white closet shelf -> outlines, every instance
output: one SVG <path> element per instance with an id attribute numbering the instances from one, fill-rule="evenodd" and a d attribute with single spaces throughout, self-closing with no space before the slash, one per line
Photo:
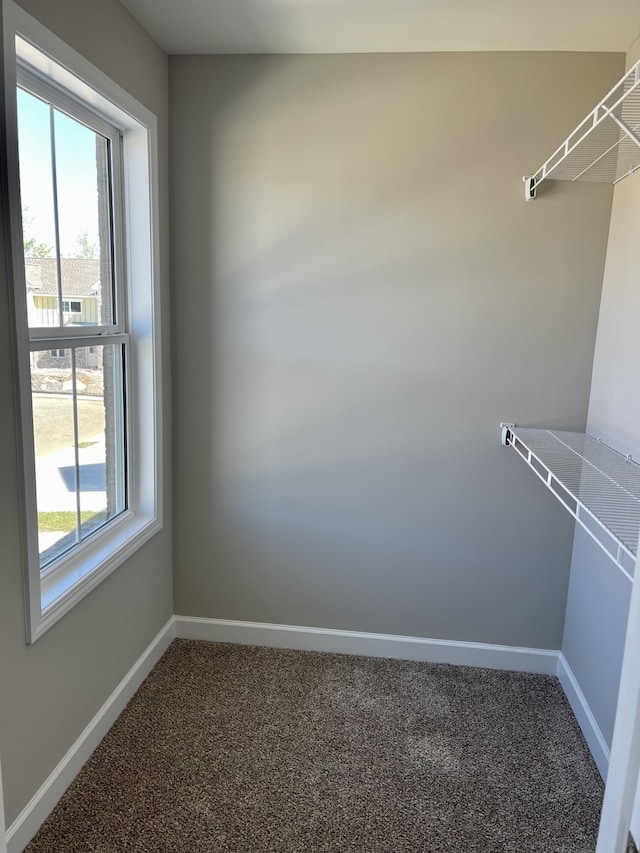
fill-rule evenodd
<path id="1" fill-rule="evenodd" d="M 583 433 L 543 429 L 517 428 L 512 424 L 501 424 L 503 445 L 513 447 L 557 498 L 631 581 L 633 576 L 640 528 L 640 465 L 604 444 L 600 440 Z"/>
<path id="2" fill-rule="evenodd" d="M 544 179 L 616 183 L 640 168 L 640 60 L 622 78 L 533 176 L 525 177 L 525 197 L 529 200 L 535 198 L 537 187 Z"/>

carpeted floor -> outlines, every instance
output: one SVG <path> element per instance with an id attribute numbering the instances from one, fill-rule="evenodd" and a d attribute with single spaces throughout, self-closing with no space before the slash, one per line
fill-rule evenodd
<path id="1" fill-rule="evenodd" d="M 557 680 L 552 677 L 407 662 L 176 640 L 152 672 L 28 848 L 28 853 L 363 853 L 517 853 L 594 853 L 603 786 Z"/>

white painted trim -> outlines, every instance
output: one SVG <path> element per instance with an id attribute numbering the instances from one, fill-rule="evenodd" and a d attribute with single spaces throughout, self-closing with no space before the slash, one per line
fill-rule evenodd
<path id="1" fill-rule="evenodd" d="M 640 840 L 640 785 L 636 789 L 630 824 L 630 831 L 634 840 L 637 845 Z"/>
<path id="2" fill-rule="evenodd" d="M 0 853 L 6 853 L 5 819 L 4 814 L 4 804 L 2 780 L 2 774 L 1 763 L 0 766 Z"/>
<path id="3" fill-rule="evenodd" d="M 180 638 L 294 649 L 331 652 L 510 670 L 556 675 L 559 651 L 384 634 L 369 633 L 344 630 L 181 616 L 175 616 L 176 637 Z"/>
<path id="4" fill-rule="evenodd" d="M 175 636 L 174 617 L 171 617 L 119 684 L 36 793 L 8 829 L 6 835 L 7 853 L 20 853 L 31 840 L 83 766 L 147 676 L 162 656 Z M 0 853 L 4 850 L 0 840 Z"/>
<path id="5" fill-rule="evenodd" d="M 633 812 L 638 788 L 640 771 L 640 657 L 637 652 L 640 647 L 640 583 L 634 582 L 631 595 L 615 723 L 614 727 L 609 768 L 602 809 L 596 853 L 623 853 L 628 850 L 627 841 L 633 819 Z M 640 577 L 636 562 L 634 578 Z"/>
<path id="6" fill-rule="evenodd" d="M 560 653 L 558 660 L 558 669 L 557 674 L 562 687 L 580 727 L 603 780 L 607 778 L 610 756 L 610 750 L 596 720 L 573 672 L 564 655 Z"/>
<path id="7" fill-rule="evenodd" d="M 25 436 L 19 456 L 25 587 L 27 642 L 34 642 L 163 526 L 162 381 L 158 149 L 157 118 L 142 104 L 11 0 L 2 0 L 5 91 L 4 95 L 6 147 L 5 165 L 9 211 L 9 230 L 13 286 L 15 372 L 19 414 L 18 435 Z M 45 576 L 41 574 L 37 534 L 36 473 L 31 434 L 32 413 L 29 368 L 30 337 L 26 315 L 15 92 L 18 57 L 36 75 L 44 76 L 54 88 L 64 90 L 70 99 L 86 105 L 122 135 L 124 216 L 121 235 L 127 248 L 126 260 L 116 239 L 116 264 L 127 264 L 128 321 L 127 328 L 131 338 L 127 356 L 128 393 L 127 398 L 127 436 L 130 512 L 115 520 L 60 559 Z M 112 340 L 111 334 L 101 339 L 102 344 Z"/>

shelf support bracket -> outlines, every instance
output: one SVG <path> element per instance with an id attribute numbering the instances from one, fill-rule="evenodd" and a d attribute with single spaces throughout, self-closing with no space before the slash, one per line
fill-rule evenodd
<path id="1" fill-rule="evenodd" d="M 512 423 L 500 422 L 501 432 L 501 446 L 509 446 L 509 436 L 510 432 L 516 425 Z"/>
<path id="2" fill-rule="evenodd" d="M 523 180 L 525 184 L 525 201 L 531 201 L 535 199 L 537 194 L 536 185 L 536 180 L 535 176 L 524 176 Z"/>

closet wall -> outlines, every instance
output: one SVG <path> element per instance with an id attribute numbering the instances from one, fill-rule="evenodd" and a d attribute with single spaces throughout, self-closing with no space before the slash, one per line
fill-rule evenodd
<path id="1" fill-rule="evenodd" d="M 521 176 L 536 168 L 623 73 L 623 55 L 544 53 L 340 55 L 336 56 L 170 57 L 173 309 L 175 394 L 175 607 L 178 614 L 558 649 L 562 639 L 573 528 L 570 521 L 516 456 L 499 445 L 499 420 L 584 430 L 612 194 L 610 185 L 549 186 L 537 203 L 525 204 Z"/>
<path id="2" fill-rule="evenodd" d="M 640 361 L 640 338 L 637 327 L 640 310 L 640 289 L 638 282 L 640 259 L 640 172 L 615 185 L 593 368 L 587 431 L 624 453 L 631 453 L 636 461 L 640 460 L 640 396 L 638 392 L 638 365 Z M 573 551 L 563 647 L 563 651 L 607 744 L 611 743 L 631 587 L 630 582 L 581 528 L 576 526 Z M 640 39 L 632 47 L 627 56 L 627 68 L 640 59 Z"/>

